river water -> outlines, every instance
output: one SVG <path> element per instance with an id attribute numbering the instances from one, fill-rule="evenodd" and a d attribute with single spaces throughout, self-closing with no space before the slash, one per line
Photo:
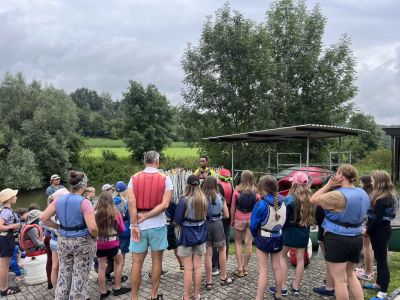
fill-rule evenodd
<path id="1" fill-rule="evenodd" d="M 47 198 L 45 194 L 45 189 L 36 189 L 38 190 L 22 191 L 17 194 L 17 201 L 13 208 L 18 208 L 23 207 L 28 208 L 30 204 L 35 203 L 39 205 L 41 210 L 45 209 L 47 205 Z"/>

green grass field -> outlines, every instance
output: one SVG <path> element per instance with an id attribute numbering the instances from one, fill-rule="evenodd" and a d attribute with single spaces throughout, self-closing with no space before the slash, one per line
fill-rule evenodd
<path id="1" fill-rule="evenodd" d="M 99 138 L 90 138 L 85 141 L 85 146 L 83 150 L 84 154 L 90 157 L 96 157 L 94 158 L 102 157 L 102 151 L 107 150 L 115 153 L 118 157 L 123 158 L 129 157 L 130 153 L 126 147 L 125 143 L 121 140 L 115 140 Z M 174 142 L 162 152 L 169 157 L 179 158 L 190 157 L 198 157 L 198 149 L 188 147 L 186 143 L 180 142 Z"/>

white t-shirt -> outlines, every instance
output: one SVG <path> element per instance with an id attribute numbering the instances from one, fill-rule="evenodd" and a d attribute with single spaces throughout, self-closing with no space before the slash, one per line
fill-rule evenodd
<path id="1" fill-rule="evenodd" d="M 156 216 L 149 218 L 138 224 L 139 229 L 141 230 L 145 230 L 164 226 L 166 223 L 166 217 L 164 212 L 162 212 L 162 213 Z M 165 185 L 165 191 L 172 191 L 173 189 L 173 185 L 172 181 L 169 176 L 166 176 Z M 158 169 L 151 167 L 146 167 L 143 172 L 148 173 L 155 173 L 159 172 Z M 128 189 L 133 187 L 132 177 L 131 177 L 128 184 Z"/>

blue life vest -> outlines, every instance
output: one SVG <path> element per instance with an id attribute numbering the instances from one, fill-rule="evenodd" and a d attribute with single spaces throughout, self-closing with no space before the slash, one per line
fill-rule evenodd
<path id="1" fill-rule="evenodd" d="M 257 194 L 255 193 L 251 193 L 249 194 L 240 192 L 240 196 L 239 197 L 236 201 L 236 208 L 240 211 L 246 213 L 251 213 L 257 201 Z"/>
<path id="2" fill-rule="evenodd" d="M 354 236 L 358 235 L 362 233 L 362 224 L 365 217 L 368 209 L 370 205 L 370 201 L 368 195 L 363 189 L 359 188 L 346 188 L 342 187 L 336 190 L 341 192 L 346 200 L 346 206 L 342 212 L 334 212 L 325 210 L 325 218 L 323 222 L 322 226 L 326 231 L 334 233 L 339 235 L 350 236 Z"/>
<path id="3" fill-rule="evenodd" d="M 223 199 L 222 201 L 222 196 L 219 194 L 217 194 L 215 201 L 215 203 L 213 204 L 210 197 L 207 198 L 208 202 L 208 207 L 207 220 L 213 221 L 217 221 L 222 220 L 222 214 L 224 206 Z"/>
<path id="4" fill-rule="evenodd" d="M 196 219 L 195 216 L 195 211 L 194 211 L 191 198 L 187 198 L 185 203 L 186 207 L 185 215 L 182 225 L 187 226 L 201 226 L 205 221 L 205 217 L 201 219 Z"/>
<path id="5" fill-rule="evenodd" d="M 130 236 L 130 218 L 128 206 L 128 203 L 123 200 L 119 195 L 118 195 L 113 198 L 114 203 L 116 204 L 117 208 L 120 213 L 122 217 L 124 222 L 125 230 L 121 233 L 119 235 L 120 238 L 129 238 Z"/>
<path id="6" fill-rule="evenodd" d="M 59 234 L 64 237 L 70 238 L 81 237 L 86 237 L 89 233 L 84 218 L 81 212 L 81 204 L 84 199 L 84 197 L 80 195 L 72 194 L 67 194 L 62 196 L 57 200 L 56 205 L 56 215 L 59 221 L 60 225 Z"/>

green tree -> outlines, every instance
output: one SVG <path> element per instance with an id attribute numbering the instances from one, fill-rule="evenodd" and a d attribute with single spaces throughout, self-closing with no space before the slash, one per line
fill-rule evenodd
<path id="1" fill-rule="evenodd" d="M 345 123 L 352 109 L 351 100 L 357 90 L 354 84 L 355 76 L 354 59 L 350 46 L 350 40 L 344 36 L 336 45 L 323 49 L 322 39 L 326 20 L 317 5 L 310 12 L 303 1 L 282 0 L 275 1 L 266 14 L 267 18 L 265 22 L 258 24 L 251 20 L 246 19 L 238 11 L 232 12 L 228 4 L 217 11 L 214 19 L 208 17 L 204 24 L 198 46 L 189 45 L 182 59 L 182 64 L 185 74 L 183 95 L 187 109 L 194 111 L 200 121 L 198 131 L 202 137 L 310 123 L 341 125 Z M 248 157 L 252 157 L 256 152 L 260 155 L 252 167 L 265 166 L 265 147 L 249 145 L 236 145 L 236 155 L 241 164 L 249 165 Z M 201 143 L 202 150 L 225 165 L 229 164 L 230 145 L 221 145 Z M 286 151 L 292 150 L 297 152 L 304 149 L 304 144 L 279 144 L 279 149 Z M 326 142 L 313 143 L 313 147 L 321 150 Z M 316 154 L 322 151 L 311 151 Z"/>
<path id="2" fill-rule="evenodd" d="M 5 161 L 1 161 L 0 164 L 2 172 L 1 171 L 0 179 L 2 183 L 2 186 L 19 189 L 31 189 L 40 187 L 42 185 L 41 180 L 40 172 L 38 170 L 38 166 L 36 161 L 35 154 L 31 150 L 24 148 L 20 146 L 17 140 L 14 140 L 9 152 Z"/>
<path id="3" fill-rule="evenodd" d="M 360 112 L 356 112 L 351 115 L 348 123 L 348 127 L 361 129 L 370 131 L 367 133 L 363 133 L 358 136 L 352 137 L 347 138 L 344 143 L 345 147 L 352 150 L 352 154 L 356 161 L 365 158 L 367 154 L 373 151 L 377 150 L 379 145 L 383 139 L 384 133 L 381 129 L 376 123 L 374 117 L 370 115 L 366 115 Z"/>
<path id="4" fill-rule="evenodd" d="M 42 87 L 40 83 L 35 81 L 27 84 L 22 74 L 13 75 L 7 74 L 0 84 L 0 126 L 3 137 L 0 141 L 0 160 L 6 163 L 11 152 L 11 146 L 17 141 L 19 146 L 34 153 L 34 160 L 37 164 L 36 171 L 40 173 L 40 178 L 44 183 L 52 173 L 65 175 L 72 164 L 76 162 L 79 154 L 81 144 L 76 130 L 78 123 L 76 107 L 71 98 L 62 91 L 50 86 Z M 18 182 L 18 178 L 13 178 Z"/>
<path id="5" fill-rule="evenodd" d="M 149 84 L 145 90 L 140 83 L 134 81 L 130 81 L 130 85 L 124 95 L 122 101 L 125 113 L 123 132 L 123 139 L 129 149 L 133 152 L 133 156 L 136 160 L 141 161 L 145 152 L 151 150 L 155 150 L 161 152 L 169 142 L 169 138 L 171 130 L 172 120 L 172 115 L 168 100 L 164 95 L 162 95 L 154 85 Z"/>

